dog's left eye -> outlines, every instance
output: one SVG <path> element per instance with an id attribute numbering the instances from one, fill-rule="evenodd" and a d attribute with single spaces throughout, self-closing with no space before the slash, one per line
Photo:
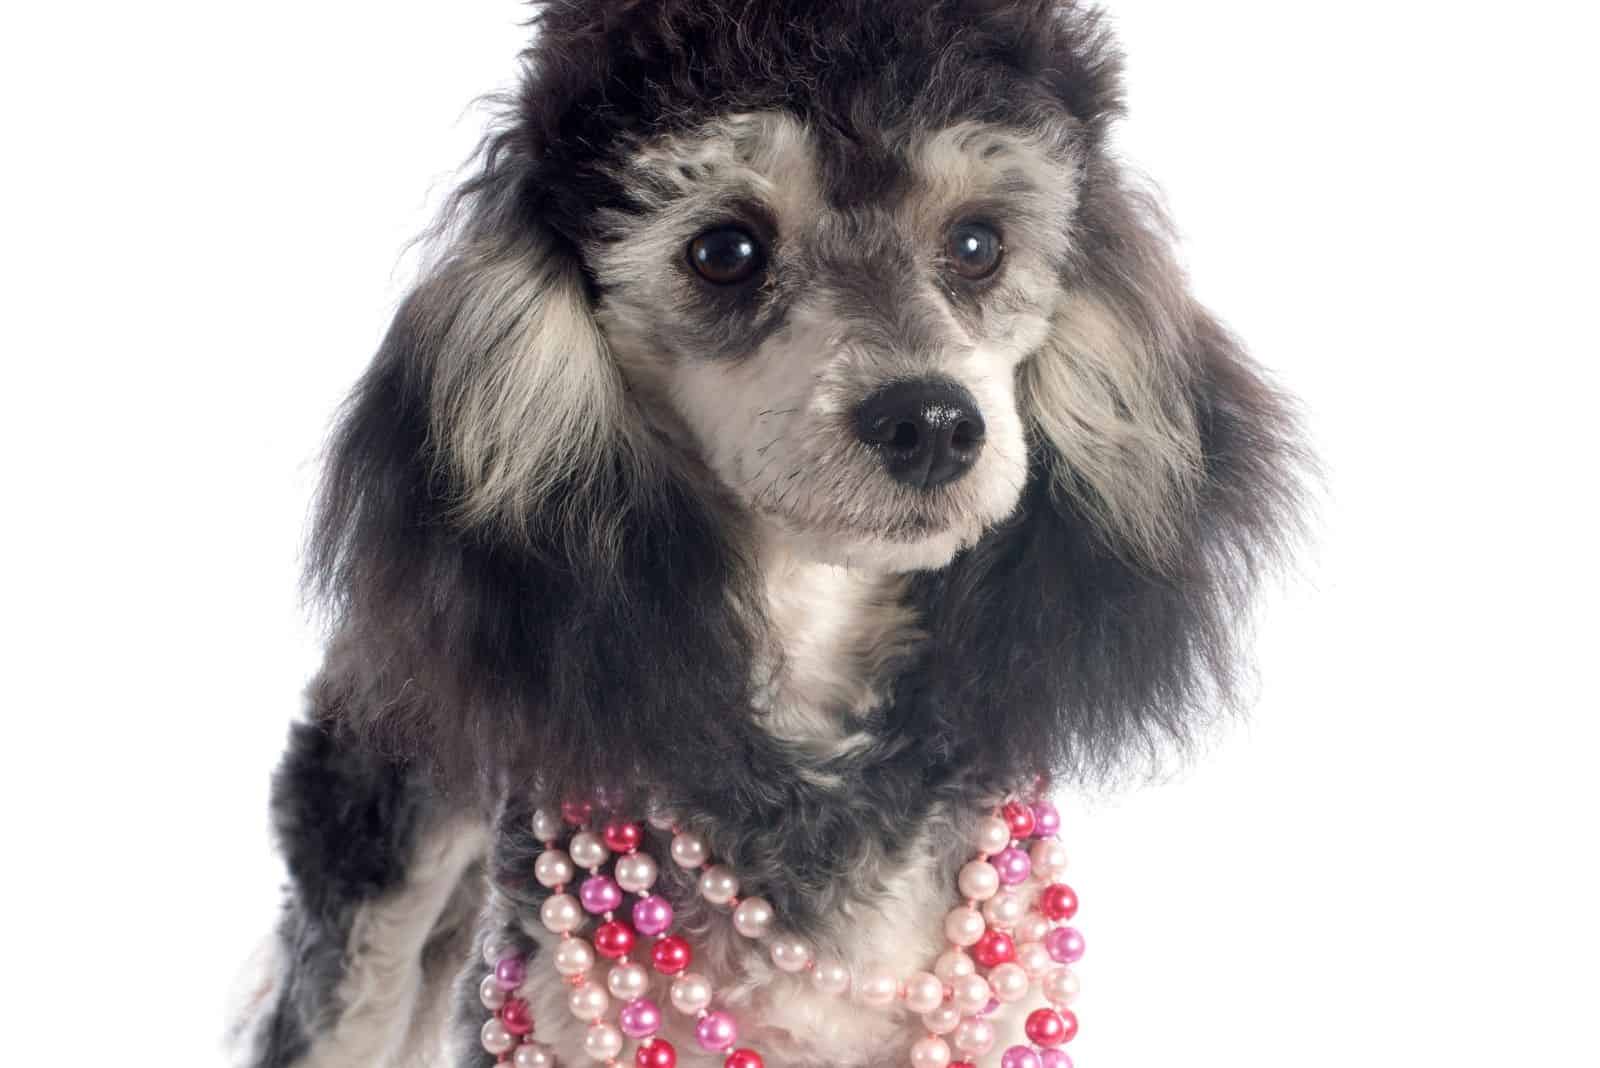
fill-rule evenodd
<path id="1" fill-rule="evenodd" d="M 705 232 L 692 240 L 687 250 L 690 264 L 701 277 L 717 285 L 731 285 L 747 280 L 759 270 L 763 262 L 763 253 L 760 243 L 748 232 L 735 227 L 723 227 Z"/>
<path id="2" fill-rule="evenodd" d="M 1001 236 L 994 228 L 980 222 L 964 222 L 952 227 L 947 237 L 947 254 L 956 272 L 967 279 L 976 280 L 987 278 L 997 270 L 1003 257 L 1004 248 Z"/>

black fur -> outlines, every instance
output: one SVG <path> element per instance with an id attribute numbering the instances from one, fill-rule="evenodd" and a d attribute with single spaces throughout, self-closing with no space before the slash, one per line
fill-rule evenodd
<path id="1" fill-rule="evenodd" d="M 274 996 L 250 1063 L 260 1068 L 293 1064 L 306 1053 L 314 1036 L 333 1024 L 342 1008 L 336 995 L 356 910 L 404 883 L 417 834 L 433 794 L 425 779 L 349 740 L 339 742 L 320 724 L 296 724 L 291 730 L 288 748 L 273 781 L 272 810 L 274 829 L 292 882 L 278 933 L 280 951 L 291 961 Z"/>

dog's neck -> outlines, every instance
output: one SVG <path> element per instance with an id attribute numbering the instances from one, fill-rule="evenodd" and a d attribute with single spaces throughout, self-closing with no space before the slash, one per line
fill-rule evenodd
<path id="1" fill-rule="evenodd" d="M 801 745 L 824 757 L 841 755 L 871 740 L 863 728 L 863 717 L 888 699 L 894 664 L 918 636 L 914 617 L 903 603 L 904 577 L 891 573 L 818 562 L 799 553 L 781 535 L 773 533 L 762 539 L 759 556 L 768 648 L 755 666 L 754 688 L 759 711 L 772 734 Z"/>

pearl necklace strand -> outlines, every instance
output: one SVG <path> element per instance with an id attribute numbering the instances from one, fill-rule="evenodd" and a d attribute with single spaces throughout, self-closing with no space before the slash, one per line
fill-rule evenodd
<path id="1" fill-rule="evenodd" d="M 1000 1005 L 1022 1001 L 1037 984 L 1046 1003 L 1028 1014 L 1024 1028 L 1031 1045 L 1013 1045 L 1000 1055 L 1000 1068 L 1073 1068 L 1062 1047 L 1076 1036 L 1079 1022 L 1069 1006 L 1079 994 L 1079 981 L 1070 967 L 1084 956 L 1084 938 L 1066 922 L 1078 912 L 1077 894 L 1057 879 L 1067 861 L 1058 839 L 1060 815 L 1050 802 L 1012 799 L 979 823 L 975 858 L 962 867 L 956 881 L 963 901 L 946 915 L 943 926 L 948 947 L 930 969 L 901 978 L 880 970 L 856 978 L 839 962 L 817 960 L 805 940 L 775 932 L 775 910 L 763 897 L 739 897 L 740 879 L 727 865 L 715 863 L 703 838 L 654 816 L 649 824 L 671 834 L 670 857 L 679 868 L 698 873 L 697 892 L 710 904 L 727 908 L 738 935 L 765 943 L 774 968 L 789 974 L 809 973 L 817 990 L 882 1010 L 904 1009 L 920 1016 L 926 1033 L 909 1048 L 910 1068 L 972 1068 L 997 1042 L 990 1016 Z M 665 1014 L 647 994 L 651 974 L 631 957 L 640 936 L 654 938 L 648 957 L 655 972 L 672 979 L 668 998 L 675 1011 L 695 1019 L 695 1040 L 704 1052 L 724 1055 L 723 1068 L 765 1068 L 759 1052 L 738 1046 L 739 1024 L 729 1012 L 712 1008 L 716 991 L 708 979 L 689 970 L 695 955 L 687 939 L 671 933 L 675 911 L 665 898 L 652 892 L 660 868 L 640 847 L 644 835 L 638 822 L 610 821 L 596 834 L 589 802 L 568 802 L 558 816 L 540 809 L 532 817 L 532 831 L 543 847 L 533 866 L 536 882 L 553 892 L 540 909 L 541 925 L 560 938 L 552 964 L 570 988 L 568 1008 L 587 1025 L 585 1052 L 603 1068 L 616 1068 L 627 1039 L 636 1040 L 635 1068 L 676 1068 L 677 1050 L 660 1034 Z M 528 958 L 488 942 L 483 952 L 492 969 L 479 986 L 481 1002 L 492 1015 L 482 1028 L 482 1045 L 505 1068 L 556 1068 L 554 1053 L 535 1039 L 533 1015 L 523 994 Z M 1030 906 L 1011 890 L 1035 876 L 1048 881 Z M 602 987 L 591 978 L 597 955 L 613 962 Z M 636 895 L 627 921 L 616 918 L 626 893 Z M 601 922 L 587 938 L 577 935 L 592 916 Z M 622 1003 L 614 1025 L 608 1018 L 612 998 Z M 574 897 L 569 891 L 580 870 L 588 873 Z"/>

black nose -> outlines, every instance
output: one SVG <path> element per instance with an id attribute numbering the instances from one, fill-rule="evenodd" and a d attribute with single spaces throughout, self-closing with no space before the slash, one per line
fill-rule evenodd
<path id="1" fill-rule="evenodd" d="M 908 485 L 929 489 L 954 481 L 969 470 L 981 451 L 986 426 L 970 393 L 956 383 L 939 378 L 895 382 L 876 391 L 860 404 L 854 418 L 859 439 L 878 450 L 891 477 Z"/>

